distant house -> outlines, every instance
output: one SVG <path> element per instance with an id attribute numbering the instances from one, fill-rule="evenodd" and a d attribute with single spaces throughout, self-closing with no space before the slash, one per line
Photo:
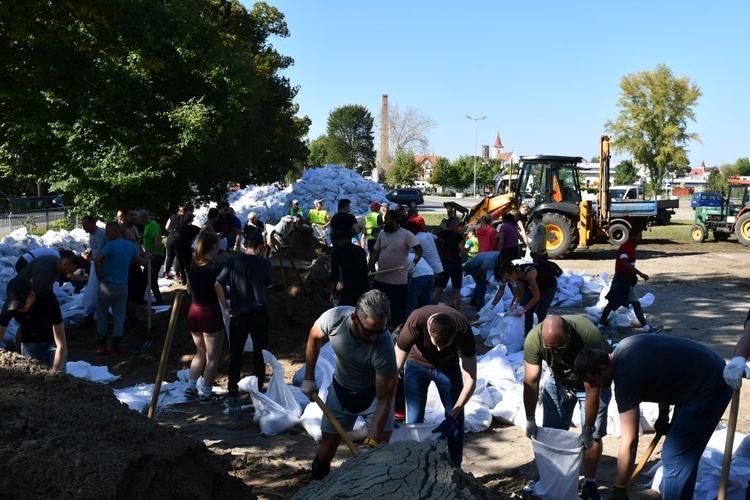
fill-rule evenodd
<path id="1" fill-rule="evenodd" d="M 416 187 L 423 188 L 430 184 L 430 179 L 434 167 L 441 157 L 436 155 L 415 155 L 414 158 L 415 163 L 419 166 L 419 173 L 415 182 Z"/>

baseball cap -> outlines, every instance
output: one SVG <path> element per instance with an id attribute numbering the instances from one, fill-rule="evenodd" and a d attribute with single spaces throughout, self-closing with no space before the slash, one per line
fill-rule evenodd
<path id="1" fill-rule="evenodd" d="M 381 208 L 381 204 L 379 202 L 375 201 L 373 202 L 372 202 L 370 206 L 370 210 L 378 210 Z"/>
<path id="2" fill-rule="evenodd" d="M 4 309 L 8 311 L 15 311 L 24 307 L 28 298 L 32 291 L 32 287 L 31 282 L 27 278 L 16 276 L 8 282 L 6 289 L 7 297 Z"/>
<path id="3" fill-rule="evenodd" d="M 321 203 L 321 204 L 323 203 L 323 199 L 315 199 L 314 202 L 316 204 Z"/>
<path id="4" fill-rule="evenodd" d="M 299 201 L 297 199 L 293 199 L 292 202 L 293 205 L 299 204 Z"/>

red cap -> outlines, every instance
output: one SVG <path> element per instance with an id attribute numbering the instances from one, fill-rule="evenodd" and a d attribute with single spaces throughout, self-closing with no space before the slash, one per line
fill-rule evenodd
<path id="1" fill-rule="evenodd" d="M 370 208 L 371 211 L 378 210 L 381 208 L 381 204 L 379 202 L 375 201 L 371 203 Z"/>

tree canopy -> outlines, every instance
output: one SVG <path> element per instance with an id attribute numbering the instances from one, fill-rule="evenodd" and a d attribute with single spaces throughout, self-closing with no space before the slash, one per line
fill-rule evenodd
<path id="1" fill-rule="evenodd" d="M 634 184 L 637 178 L 637 173 L 632 161 L 630 160 L 622 160 L 618 165 L 615 173 L 614 182 L 615 185 L 625 185 Z"/>
<path id="2" fill-rule="evenodd" d="M 298 106 L 292 102 L 298 90 L 279 73 L 294 62 L 275 50 L 269 39 L 289 36 L 283 13 L 261 1 L 248 10 L 236 0 L 176 0 L 168 2 L 145 0 L 117 0 L 95 3 L 84 0 L 10 0 L 0 4 L 0 63 L 4 77 L 0 83 L 0 172 L 9 176 L 25 176 L 51 183 L 53 190 L 69 193 L 80 210 L 105 215 L 125 203 L 149 208 L 157 212 L 194 198 L 201 200 L 225 196 L 228 180 L 257 183 L 278 181 L 308 155 L 304 140 L 310 120 L 296 117 Z"/>
<path id="3" fill-rule="evenodd" d="M 419 173 L 419 165 L 415 162 L 413 152 L 406 150 L 402 150 L 396 157 L 393 165 L 387 174 L 387 180 L 390 185 L 397 186 L 411 186 L 417 178 Z"/>
<path id="4" fill-rule="evenodd" d="M 700 141 L 699 135 L 687 131 L 689 121 L 695 121 L 694 107 L 702 94 L 698 86 L 689 77 L 675 77 L 672 72 L 666 65 L 660 64 L 652 71 L 644 71 L 624 76 L 620 81 L 621 95 L 618 102 L 620 111 L 616 121 L 608 121 L 605 126 L 614 136 L 613 149 L 629 152 L 637 164 L 643 164 L 649 171 L 651 189 L 660 190 L 662 181 L 669 172 L 684 170 L 688 165 L 687 146 L 690 141 Z"/>
<path id="5" fill-rule="evenodd" d="M 368 109 L 361 105 L 346 105 L 333 109 L 329 114 L 327 125 L 327 136 L 326 140 L 327 152 L 327 158 L 330 163 L 337 163 L 354 170 L 363 175 L 368 175 L 375 166 L 376 155 L 374 147 L 373 118 Z"/>

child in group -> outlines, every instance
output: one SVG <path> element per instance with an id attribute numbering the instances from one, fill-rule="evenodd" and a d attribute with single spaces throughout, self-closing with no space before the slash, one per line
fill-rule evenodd
<path id="1" fill-rule="evenodd" d="M 467 234 L 467 238 L 464 245 L 468 253 L 467 257 L 466 262 L 469 262 L 479 251 L 479 243 L 476 234 L 475 230 L 470 229 Z"/>

